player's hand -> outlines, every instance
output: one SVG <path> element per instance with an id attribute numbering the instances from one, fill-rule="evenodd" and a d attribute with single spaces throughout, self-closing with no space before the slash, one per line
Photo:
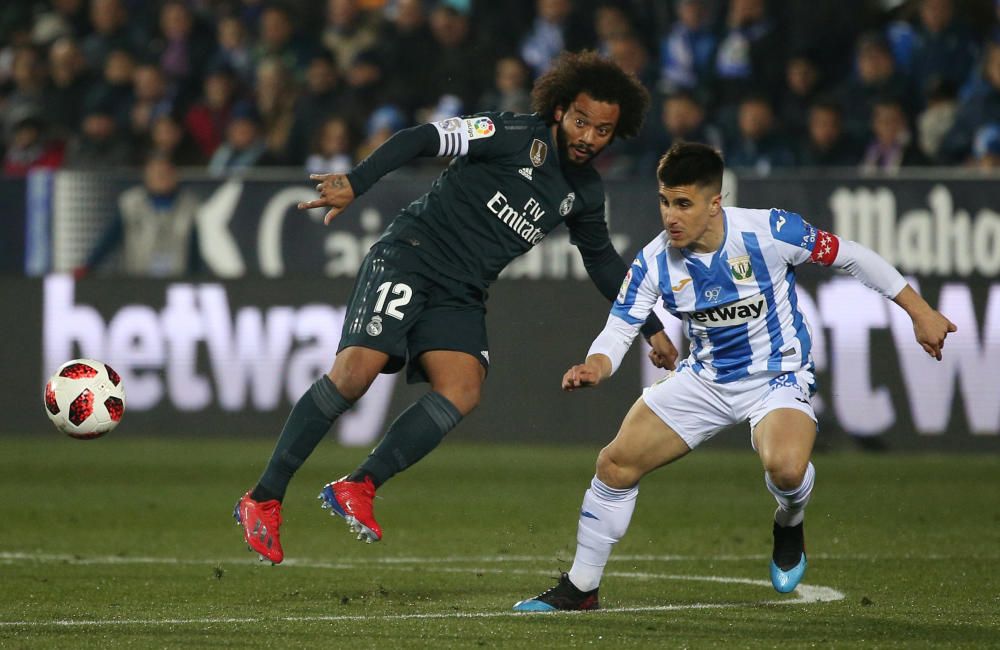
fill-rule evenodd
<path id="1" fill-rule="evenodd" d="M 663 330 L 650 337 L 649 342 L 652 347 L 648 355 L 649 359 L 655 367 L 663 369 L 674 370 L 678 356 L 678 351 Z"/>
<path id="2" fill-rule="evenodd" d="M 572 391 L 580 388 L 596 386 L 601 380 L 601 374 L 599 369 L 591 365 L 585 364 L 579 364 L 571 367 L 564 375 L 562 381 L 562 389 L 566 391 Z"/>
<path id="3" fill-rule="evenodd" d="M 942 351 L 947 334 L 957 332 L 957 326 L 936 310 L 930 309 L 913 318 L 913 326 L 916 340 L 929 355 L 940 361 L 942 357 Z"/>
<path id="4" fill-rule="evenodd" d="M 328 224 L 354 201 L 355 195 L 350 183 L 345 174 L 311 174 L 309 179 L 317 181 L 316 189 L 321 198 L 307 202 L 302 202 L 297 205 L 298 209 L 310 209 L 320 207 L 330 207 L 324 218 L 324 224 Z"/>

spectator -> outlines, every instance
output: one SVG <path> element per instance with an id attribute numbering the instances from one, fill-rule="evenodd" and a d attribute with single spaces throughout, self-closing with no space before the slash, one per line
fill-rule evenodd
<path id="1" fill-rule="evenodd" d="M 252 84 L 255 71 L 253 54 L 250 47 L 246 28 L 240 19 L 232 16 L 228 16 L 220 19 L 217 30 L 218 48 L 211 60 L 210 68 L 215 70 L 226 68 L 233 71 L 237 79 L 246 84 Z"/>
<path id="2" fill-rule="evenodd" d="M 135 67 L 133 55 L 125 50 L 117 49 L 110 52 L 106 57 L 101 79 L 93 84 L 83 99 L 85 105 L 100 104 L 110 109 L 117 123 L 124 133 L 130 129 L 131 117 L 130 112 L 134 96 L 134 75 Z"/>
<path id="3" fill-rule="evenodd" d="M 876 171 L 895 172 L 903 167 L 927 164 L 927 159 L 913 140 L 902 103 L 896 98 L 882 98 L 873 107 L 871 128 L 873 137 L 865 152 L 861 162 L 861 170 L 868 172 Z"/>
<path id="4" fill-rule="evenodd" d="M 387 105 L 379 108 L 373 112 L 367 123 L 365 138 L 360 146 L 356 155 L 356 159 L 361 160 L 365 158 L 387 140 L 397 131 L 406 126 L 405 116 L 394 106 Z"/>
<path id="5" fill-rule="evenodd" d="M 723 137 L 721 131 L 715 126 L 707 121 L 705 108 L 691 91 L 680 89 L 665 97 L 660 104 L 659 120 L 647 119 L 649 135 L 636 138 L 645 144 L 634 172 L 641 178 L 651 177 L 662 155 L 674 144 L 680 142 L 698 142 L 707 144 L 719 150 L 723 149 Z M 648 128 L 644 124 L 643 131 Z"/>
<path id="6" fill-rule="evenodd" d="M 973 158 L 971 162 L 975 167 L 985 170 L 993 170 L 1000 169 L 1000 124 L 992 123 L 979 128 L 975 135 L 973 147 Z"/>
<path id="7" fill-rule="evenodd" d="M 913 105 L 911 88 L 906 77 L 898 71 L 887 41 L 880 33 L 868 33 L 859 39 L 856 46 L 856 75 L 841 86 L 839 94 L 841 104 L 844 108 L 845 129 L 854 137 L 865 137 L 868 133 L 873 105 L 880 97 L 891 96 L 900 98 L 906 111 L 911 112 Z"/>
<path id="8" fill-rule="evenodd" d="M 203 73 L 213 52 L 213 45 L 209 36 L 203 33 L 201 26 L 196 23 L 189 7 L 183 0 L 167 0 L 161 7 L 159 13 L 159 34 L 152 41 L 147 49 L 158 65 L 163 76 L 174 88 L 174 93 L 185 103 L 191 100 L 196 93 Z"/>
<path id="9" fill-rule="evenodd" d="M 776 96 L 781 84 L 781 75 L 784 68 L 784 47 L 773 20 L 767 15 L 764 0 L 731 0 L 726 21 L 726 27 L 717 49 L 715 67 L 715 99 L 718 104 L 730 107 L 740 102 L 751 89 L 771 97 Z"/>
<path id="10" fill-rule="evenodd" d="M 16 111 L 10 118 L 13 124 L 13 132 L 3 159 L 3 176 L 11 178 L 25 177 L 31 170 L 38 168 L 56 169 L 61 165 L 64 157 L 64 146 L 61 141 L 48 138 L 46 124 L 41 111 L 25 106 Z"/>
<path id="11" fill-rule="evenodd" d="M 294 109 L 296 98 L 296 84 L 291 70 L 287 68 L 284 61 L 278 58 L 267 58 L 258 63 L 255 96 L 256 108 L 262 122 L 265 143 L 271 159 L 278 164 L 284 163 L 287 157 L 287 147 L 294 117 Z"/>
<path id="12" fill-rule="evenodd" d="M 107 99 L 90 102 L 85 108 L 81 131 L 69 143 L 65 161 L 66 167 L 77 168 L 96 169 L 127 166 L 132 160 L 132 147 L 115 117 L 115 110 Z"/>
<path id="13" fill-rule="evenodd" d="M 746 169 L 766 174 L 776 168 L 787 167 L 794 164 L 794 156 L 790 146 L 775 125 L 774 111 L 767 98 L 761 95 L 750 95 L 740 103 L 738 114 L 738 134 L 725 149 L 727 166 Z"/>
<path id="14" fill-rule="evenodd" d="M 636 30 L 630 17 L 623 5 L 611 0 L 604 0 L 596 9 L 594 13 L 594 29 L 597 41 L 595 49 L 604 56 L 610 56 L 610 42 L 616 39 L 634 34 Z"/>
<path id="15" fill-rule="evenodd" d="M 330 53 L 325 50 L 318 50 L 311 59 L 307 71 L 304 92 L 297 98 L 294 110 L 294 116 L 287 149 L 287 160 L 293 164 L 303 164 L 312 148 L 312 141 L 326 118 L 335 113 L 342 113 L 345 106 L 344 93 L 341 86 L 339 69 Z"/>
<path id="16" fill-rule="evenodd" d="M 48 112 L 51 116 L 53 129 L 67 136 L 79 128 L 81 117 L 81 100 L 95 81 L 87 70 L 78 44 L 72 37 L 64 37 L 55 41 L 51 46 L 49 52 L 49 68 L 51 84 L 48 93 Z"/>
<path id="17" fill-rule="evenodd" d="M 14 130 L 13 118 L 26 112 L 35 112 L 46 109 L 48 103 L 45 84 L 45 66 L 41 53 L 33 46 L 24 45 L 16 48 L 13 55 L 12 72 L 13 89 L 7 96 L 3 106 L 3 135 L 7 136 Z"/>
<path id="18" fill-rule="evenodd" d="M 435 98 L 427 96 L 431 84 L 430 73 L 438 56 L 438 51 L 429 27 L 422 0 L 397 0 L 395 7 L 395 13 L 391 22 L 384 23 L 381 34 L 377 41 L 378 54 L 386 69 L 386 96 L 410 114 L 420 107 L 433 103 Z"/>
<path id="19" fill-rule="evenodd" d="M 257 67 L 265 59 L 279 59 L 284 65 L 297 78 L 304 74 L 309 58 L 309 51 L 304 39 L 295 38 L 293 18 L 288 7 L 280 4 L 271 4 L 265 6 L 261 14 L 259 29 L 259 36 L 254 53 L 254 63 Z"/>
<path id="20" fill-rule="evenodd" d="M 897 23 L 890 28 L 889 35 L 897 60 L 906 63 L 902 67 L 907 70 L 910 77 L 917 85 L 920 92 L 927 91 L 925 84 L 940 79 L 959 85 L 967 79 L 977 58 L 978 50 L 976 39 L 968 27 L 954 18 L 954 0 L 919 0 L 918 22 L 914 25 L 903 22 Z"/>
<path id="21" fill-rule="evenodd" d="M 662 105 L 661 119 L 668 137 L 668 141 L 664 143 L 661 153 L 677 142 L 698 142 L 710 145 L 717 149 L 722 149 L 723 139 L 721 131 L 715 126 L 707 122 L 704 107 L 690 91 L 677 91 L 666 98 Z"/>
<path id="22" fill-rule="evenodd" d="M 321 36 L 321 44 L 333 54 L 335 61 L 342 66 L 341 72 L 346 73 L 348 67 L 361 52 L 372 50 L 377 44 L 379 23 L 373 14 L 364 13 L 359 9 L 358 0 L 327 0 L 327 8 L 326 25 Z"/>
<path id="23" fill-rule="evenodd" d="M 718 38 L 712 29 L 711 22 L 705 0 L 676 0 L 677 20 L 660 43 L 660 89 L 668 94 L 680 89 L 694 90 L 703 92 L 709 87 L 713 70 L 713 64 L 718 44 Z"/>
<path id="24" fill-rule="evenodd" d="M 780 112 L 779 116 L 785 130 L 791 137 L 798 138 L 804 136 L 807 130 L 808 115 L 810 107 L 817 95 L 820 85 L 820 71 L 814 60 L 807 54 L 801 53 L 792 55 L 786 64 L 785 79 L 786 89 L 782 97 Z"/>
<path id="25" fill-rule="evenodd" d="M 450 112 L 451 116 L 470 111 L 487 86 L 484 80 L 490 76 L 481 74 L 481 70 L 493 70 L 492 55 L 482 50 L 472 36 L 470 29 L 468 11 L 456 3 L 442 2 L 435 7 L 431 14 L 430 25 L 438 55 L 430 72 L 430 105 L 422 108 L 433 113 L 443 99 L 449 106 L 449 110 L 437 110 L 438 114 Z M 458 103 L 457 109 L 453 108 L 456 99 Z"/>
<path id="26" fill-rule="evenodd" d="M 106 58 L 112 51 L 121 50 L 131 53 L 138 51 L 141 39 L 129 24 L 128 15 L 121 0 L 92 0 L 90 6 L 90 20 L 93 31 L 84 39 L 82 48 L 89 68 L 93 70 L 100 70 L 104 68 Z"/>
<path id="27" fill-rule="evenodd" d="M 82 276 L 99 267 L 109 255 L 120 247 L 122 254 L 121 270 L 129 276 L 160 277 L 176 277 L 194 272 L 198 267 L 197 245 L 195 223 L 200 201 L 190 191 L 180 188 L 176 169 L 166 158 L 154 157 L 145 164 L 142 185 L 126 189 L 118 198 L 118 213 L 87 260 L 85 266 L 76 270 L 75 275 Z"/>
<path id="28" fill-rule="evenodd" d="M 656 85 L 658 71 L 645 46 L 635 34 L 628 33 L 620 36 L 613 37 L 606 43 L 609 57 L 622 68 L 625 72 L 638 78 L 651 93 Z"/>
<path id="29" fill-rule="evenodd" d="M 217 149 L 209 162 L 208 171 L 212 176 L 225 176 L 241 173 L 253 167 L 271 165 L 276 163 L 268 154 L 266 144 L 262 136 L 260 118 L 252 104 L 239 102 L 234 108 L 226 132 L 226 139 Z"/>
<path id="30" fill-rule="evenodd" d="M 955 123 L 958 108 L 957 97 L 957 88 L 953 83 L 937 80 L 928 87 L 925 103 L 927 107 L 917 116 L 917 125 L 918 143 L 922 152 L 931 160 L 938 160 L 939 149 L 945 136 Z"/>
<path id="31" fill-rule="evenodd" d="M 804 166 L 819 167 L 853 167 L 861 160 L 861 152 L 852 139 L 843 129 L 842 110 L 839 103 L 831 99 L 819 99 L 809 107 L 807 132 L 802 141 L 798 154 L 798 163 Z"/>
<path id="32" fill-rule="evenodd" d="M 983 84 L 972 94 L 960 102 L 953 125 L 946 135 L 939 150 L 939 159 L 951 163 L 960 163 L 967 159 L 971 152 L 975 131 L 986 124 L 1000 122 L 1000 42 L 990 42 L 986 49 L 982 68 Z"/>
<path id="33" fill-rule="evenodd" d="M 203 96 L 188 111 L 184 119 L 184 124 L 205 159 L 210 158 L 222 142 L 235 99 L 237 88 L 237 81 L 233 70 L 222 64 L 208 71 L 203 83 Z"/>
<path id="34" fill-rule="evenodd" d="M 132 102 L 129 113 L 130 117 L 129 121 L 132 134 L 138 138 L 148 137 L 154 119 L 161 115 L 170 111 L 172 107 L 172 99 L 168 94 L 167 81 L 161 68 L 154 64 L 144 64 L 136 67 L 133 76 Z"/>
<path id="35" fill-rule="evenodd" d="M 205 159 L 190 135 L 170 112 L 163 112 L 153 119 L 145 148 L 145 159 L 154 158 L 163 158 L 178 166 L 196 166 L 204 164 Z"/>
<path id="36" fill-rule="evenodd" d="M 35 43 L 51 43 L 59 39 L 69 37 L 75 39 L 82 37 L 89 31 L 90 27 L 85 0 L 53 0 L 50 7 L 41 11 L 36 17 L 32 35 Z M 48 36 L 44 38 L 40 38 L 43 33 Z"/>
<path id="37" fill-rule="evenodd" d="M 498 59 L 495 70 L 494 87 L 489 90 L 480 98 L 476 110 L 483 111 L 507 111 L 517 113 L 531 113 L 531 100 L 529 90 L 529 71 L 525 63 L 515 55 Z"/>
<path id="38" fill-rule="evenodd" d="M 566 31 L 569 17 L 573 8 L 572 0 L 536 0 L 536 16 L 532 25 L 521 44 L 520 53 L 522 58 L 529 66 L 536 77 L 545 72 L 555 57 L 566 48 Z"/>
<path id="39" fill-rule="evenodd" d="M 338 117 L 332 117 L 324 122 L 319 130 L 314 152 L 306 160 L 305 166 L 307 173 L 347 173 L 353 168 L 353 158 L 352 153 L 353 147 L 350 126 L 344 118 Z"/>

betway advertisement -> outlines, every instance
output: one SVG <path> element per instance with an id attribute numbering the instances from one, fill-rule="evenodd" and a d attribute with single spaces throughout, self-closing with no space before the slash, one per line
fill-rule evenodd
<path id="1" fill-rule="evenodd" d="M 45 376 L 65 360 L 82 355 L 105 360 L 121 374 L 127 390 L 127 416 L 115 434 L 275 436 L 292 404 L 333 362 L 351 281 L 292 278 L 186 282 L 89 278 L 79 283 L 62 274 L 36 280 L 0 279 L 9 308 L 2 316 L 4 367 L 24 371 L 0 393 L 6 421 L 1 433 L 49 431 L 42 409 L 42 388 Z M 849 443 L 849 435 L 880 435 L 892 449 L 1000 449 L 1000 283 L 911 279 L 959 328 L 948 338 L 941 363 L 930 359 L 916 343 L 906 314 L 850 277 L 812 271 L 799 282 L 799 301 L 812 327 L 819 391 L 814 403 L 820 418 L 820 440 L 834 446 Z M 615 376 L 594 390 L 565 394 L 558 389 L 563 370 L 582 359 L 606 317 L 607 305 L 590 284 L 571 280 L 497 282 L 491 294 L 488 318 L 492 366 L 481 406 L 451 435 L 473 440 L 604 443 L 612 438 L 622 417 L 644 387 L 661 375 L 645 359 L 643 344 L 637 344 Z M 407 386 L 401 375 L 385 375 L 338 425 L 332 435 L 346 444 L 369 445 L 381 435 L 391 418 L 427 389 L 425 385 Z M 744 426 L 720 434 L 720 444 L 748 445 Z M 682 342 L 678 320 L 663 315 L 671 337 Z"/>

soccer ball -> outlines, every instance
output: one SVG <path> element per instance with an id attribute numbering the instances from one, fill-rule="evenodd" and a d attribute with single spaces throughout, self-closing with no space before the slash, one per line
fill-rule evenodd
<path id="1" fill-rule="evenodd" d="M 100 437 L 117 426 L 124 412 L 125 394 L 120 377 L 108 364 L 90 359 L 74 359 L 63 364 L 46 383 L 43 401 L 46 414 L 59 430 L 76 439 L 88 439 Z"/>

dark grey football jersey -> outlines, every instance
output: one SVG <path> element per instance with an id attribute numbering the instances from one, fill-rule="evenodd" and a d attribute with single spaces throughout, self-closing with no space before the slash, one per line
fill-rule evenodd
<path id="1" fill-rule="evenodd" d="M 565 222 L 571 231 L 571 241 L 581 249 L 598 251 L 611 245 L 604 214 L 604 193 L 601 179 L 591 165 L 577 166 L 561 161 L 551 128 L 537 115 L 502 113 L 484 113 L 468 117 L 457 117 L 433 124 L 440 136 L 439 156 L 456 156 L 427 193 L 407 206 L 390 224 L 381 241 L 405 243 L 416 248 L 425 259 L 446 275 L 486 288 L 513 259 L 531 249 L 560 224 Z"/>

